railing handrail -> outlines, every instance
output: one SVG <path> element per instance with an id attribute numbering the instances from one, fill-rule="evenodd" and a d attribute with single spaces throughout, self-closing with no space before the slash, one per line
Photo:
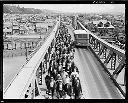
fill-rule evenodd
<path id="1" fill-rule="evenodd" d="M 125 58 L 125 51 L 119 48 L 114 46 L 102 39 L 98 37 L 91 32 L 87 29 L 77 20 L 77 21 L 84 30 L 86 31 L 96 39 L 102 44 L 106 46 L 108 48 L 114 52 L 118 52 L 121 56 Z"/>
<path id="2" fill-rule="evenodd" d="M 51 33 L 49 37 L 41 47 L 34 55 L 27 64 L 23 67 L 21 71 L 15 79 L 7 90 L 4 95 L 4 99 L 17 99 L 24 98 L 24 95 L 28 88 L 35 75 L 36 71 L 38 68 L 41 62 L 44 58 L 43 58 L 45 55 L 46 51 L 51 44 L 51 43 L 55 36 L 55 34 L 57 30 L 59 25 L 59 21 L 57 21 L 57 23 L 55 27 Z"/>

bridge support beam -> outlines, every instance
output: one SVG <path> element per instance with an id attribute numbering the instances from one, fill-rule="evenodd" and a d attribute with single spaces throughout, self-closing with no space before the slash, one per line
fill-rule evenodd
<path id="1" fill-rule="evenodd" d="M 123 84 L 125 87 L 126 88 L 125 84 L 126 82 L 125 72 L 123 72 L 121 71 L 125 69 L 125 59 L 126 59 L 125 55 L 125 51 L 113 46 L 102 39 L 99 38 L 88 30 L 78 21 L 77 21 L 83 30 L 86 30 L 89 34 L 89 44 L 93 51 L 96 55 L 97 58 L 98 56 L 98 61 L 99 59 L 101 63 L 102 61 L 103 66 L 104 64 L 105 69 L 112 79 L 116 85 L 117 87 L 124 97 L 125 97 L 126 93 L 121 86 L 118 81 L 116 81 L 120 73 L 122 72 L 124 76 L 124 80 L 121 81 L 124 81 Z M 111 71 L 110 73 L 109 71 L 109 67 L 107 66 L 112 66 L 110 67 Z M 101 57 L 102 55 L 103 57 L 103 58 Z"/>

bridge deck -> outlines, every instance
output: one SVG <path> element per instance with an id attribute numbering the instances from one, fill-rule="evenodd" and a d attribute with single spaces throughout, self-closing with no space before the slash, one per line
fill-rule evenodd
<path id="1" fill-rule="evenodd" d="M 120 99 L 121 97 L 117 89 L 112 81 L 104 70 L 102 66 L 99 63 L 92 53 L 92 52 L 87 49 L 76 49 L 75 54 L 75 58 L 74 60 L 76 65 L 79 69 L 80 73 L 80 78 L 83 91 L 83 96 L 87 99 L 99 99 L 97 98 L 102 99 Z"/>
<path id="2" fill-rule="evenodd" d="M 74 61 L 77 67 L 79 68 L 80 74 L 79 74 L 81 82 L 83 93 L 83 97 L 86 99 L 109 99 L 107 98 L 112 99 L 117 99 L 121 98 L 121 96 L 118 91 L 114 84 L 107 74 L 106 72 L 105 74 L 104 68 L 100 65 L 98 61 L 94 56 L 92 52 L 87 49 L 75 49 L 75 54 Z M 73 40 L 74 38 L 72 30 L 72 26 L 71 28 L 69 25 L 68 30 L 72 37 Z"/>

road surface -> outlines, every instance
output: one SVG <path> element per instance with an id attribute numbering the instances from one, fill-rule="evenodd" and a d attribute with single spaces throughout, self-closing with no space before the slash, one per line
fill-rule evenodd
<path id="1" fill-rule="evenodd" d="M 83 91 L 83 95 L 85 99 L 120 99 L 121 97 L 117 89 L 112 81 L 102 67 L 94 56 L 89 50 L 85 49 L 76 49 L 75 52 L 75 56 L 74 61 L 77 67 L 79 68 L 80 74 L 79 73 L 80 78 Z"/>

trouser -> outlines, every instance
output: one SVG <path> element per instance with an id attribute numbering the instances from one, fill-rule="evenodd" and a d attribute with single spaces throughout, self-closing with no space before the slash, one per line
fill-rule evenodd
<path id="1" fill-rule="evenodd" d="M 66 83 L 65 86 L 65 93 L 66 91 L 68 95 L 71 96 L 71 89 L 70 84 Z M 68 89 L 67 87 L 68 85 Z"/>
<path id="2" fill-rule="evenodd" d="M 79 90 L 75 90 L 75 99 L 80 99 L 81 91 L 78 89 Z"/>
<path id="3" fill-rule="evenodd" d="M 50 91 L 52 95 L 53 98 L 54 91 L 54 87 L 50 87 Z"/>
<path id="4" fill-rule="evenodd" d="M 63 90 L 59 90 L 58 92 L 59 94 L 59 96 L 61 99 L 64 94 L 64 91 Z"/>

